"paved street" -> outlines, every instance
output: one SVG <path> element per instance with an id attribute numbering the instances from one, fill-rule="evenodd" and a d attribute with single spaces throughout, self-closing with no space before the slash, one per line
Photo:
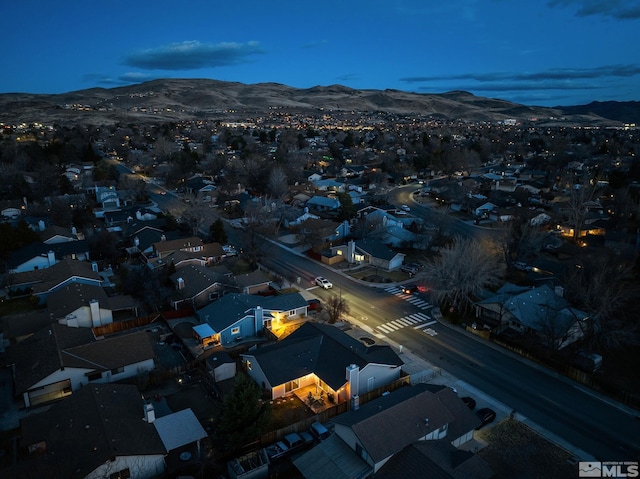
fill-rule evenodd
<path id="1" fill-rule="evenodd" d="M 444 371 L 441 376 L 461 390 L 493 407 L 504 416 L 515 410 L 519 419 L 533 426 L 557 443 L 563 445 L 583 460 L 597 459 L 605 461 L 632 460 L 640 456 L 640 424 L 639 413 L 623 406 L 576 383 L 462 330 L 437 320 L 426 296 L 420 294 L 402 295 L 391 284 L 374 287 L 355 281 L 342 272 L 330 269 L 281 247 L 272 245 L 264 262 L 270 269 L 283 272 L 292 271 L 307 278 L 322 274 L 334 283 L 333 290 L 324 290 L 308 285 L 319 298 L 326 299 L 331 295 L 341 294 L 349 303 L 350 309 L 349 319 L 369 333 L 393 345 L 405 355 L 418 358 L 423 369 L 435 368 Z"/>

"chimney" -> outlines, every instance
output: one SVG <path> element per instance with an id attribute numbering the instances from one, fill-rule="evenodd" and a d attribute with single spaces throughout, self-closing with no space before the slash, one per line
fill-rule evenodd
<path id="1" fill-rule="evenodd" d="M 185 282 L 183 278 L 179 277 L 178 279 L 177 277 L 177 289 L 180 290 L 184 289 L 185 285 Z"/>
<path id="2" fill-rule="evenodd" d="M 144 421 L 151 424 L 155 421 L 155 412 L 153 404 L 145 403 L 144 406 Z"/>
<path id="3" fill-rule="evenodd" d="M 73 236 L 77 236 L 77 229 L 74 225 L 73 227 L 72 225 L 71 232 Z"/>
<path id="4" fill-rule="evenodd" d="M 41 232 L 45 230 L 45 222 L 43 220 L 39 220 L 38 223 L 38 227 L 40 232 Z"/>
<path id="5" fill-rule="evenodd" d="M 90 316 L 92 323 L 92 327 L 96 327 L 101 325 L 101 323 L 99 301 L 95 299 L 89 300 L 90 312 Z"/>
<path id="6" fill-rule="evenodd" d="M 97 272 L 98 272 L 98 267 L 97 262 L 93 261 L 91 265 L 92 269 L 92 271 Z"/>
<path id="7" fill-rule="evenodd" d="M 161 235 L 160 241 L 166 241 L 166 237 L 163 233 L 163 235 Z"/>
<path id="8" fill-rule="evenodd" d="M 264 321 L 264 312 L 261 306 L 257 306 L 255 310 L 254 317 L 255 315 L 255 325 L 256 331 L 260 331 L 263 329 Z"/>
<path id="9" fill-rule="evenodd" d="M 354 364 L 350 364 L 346 369 L 346 375 L 347 385 L 349 397 L 357 397 L 359 394 L 359 367 Z"/>
<path id="10" fill-rule="evenodd" d="M 55 253 L 51 250 L 49 250 L 47 254 L 48 264 L 49 267 L 51 267 L 55 265 L 56 264 Z"/>

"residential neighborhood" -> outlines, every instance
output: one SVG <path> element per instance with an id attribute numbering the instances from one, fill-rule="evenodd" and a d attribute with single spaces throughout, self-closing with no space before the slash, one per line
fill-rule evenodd
<path id="1" fill-rule="evenodd" d="M 632 460 L 639 447 L 620 431 L 617 440 L 603 434 L 598 445 L 575 424 L 566 437 L 545 422 L 560 414 L 512 392 L 535 384 L 509 370 L 489 369 L 495 355 L 533 374 L 545 374 L 621 405 L 613 414 L 637 415 L 640 399 L 636 378 L 640 337 L 637 314 L 640 237 L 640 140 L 637 128 L 541 127 L 531 123 L 469 123 L 387 114 L 383 121 L 374 113 L 279 116 L 275 113 L 248 119 L 241 126 L 219 120 L 86 126 L 87 132 L 33 125 L 3 125 L 0 152 L 3 165 L 22 155 L 24 167 L 0 170 L 0 279 L 0 359 L 3 389 L 0 475 L 8 477 L 327 477 L 379 478 L 410 477 L 508 478 L 490 447 L 498 427 L 518 421 L 559 449 L 563 466 L 589 460 Z M 327 438 L 311 438 L 315 422 L 327 430 Z M 286 446 L 274 455 L 270 448 L 281 443 Z M 294 433 L 302 442 L 286 444 Z"/>

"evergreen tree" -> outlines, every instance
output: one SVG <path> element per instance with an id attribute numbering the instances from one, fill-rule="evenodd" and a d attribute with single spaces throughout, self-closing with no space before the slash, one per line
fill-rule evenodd
<path id="1" fill-rule="evenodd" d="M 222 220 L 218 218 L 218 219 L 211 224 L 209 232 L 211 237 L 211 240 L 223 244 L 227 244 L 228 240 L 227 234 L 223 224 Z"/>
<path id="2" fill-rule="evenodd" d="M 231 394 L 225 397 L 220 425 L 220 431 L 229 446 L 233 449 L 239 448 L 248 443 L 256 440 L 266 431 L 271 419 L 271 410 L 268 402 L 259 402 L 261 391 L 258 385 L 249 377 L 242 373 L 236 376 L 236 380 Z"/>

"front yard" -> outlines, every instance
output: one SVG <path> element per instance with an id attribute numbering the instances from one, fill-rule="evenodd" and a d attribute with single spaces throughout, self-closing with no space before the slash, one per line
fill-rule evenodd
<path id="1" fill-rule="evenodd" d="M 486 447 L 478 451 L 478 455 L 484 459 L 494 471 L 496 479 L 507 479 L 518 478 L 537 479 L 577 477 L 578 471 L 578 465 L 575 458 L 567 451 L 555 445 L 544 438 L 519 421 L 511 419 L 505 419 L 490 429 L 482 430 L 476 433 L 477 438 L 488 443 Z"/>

